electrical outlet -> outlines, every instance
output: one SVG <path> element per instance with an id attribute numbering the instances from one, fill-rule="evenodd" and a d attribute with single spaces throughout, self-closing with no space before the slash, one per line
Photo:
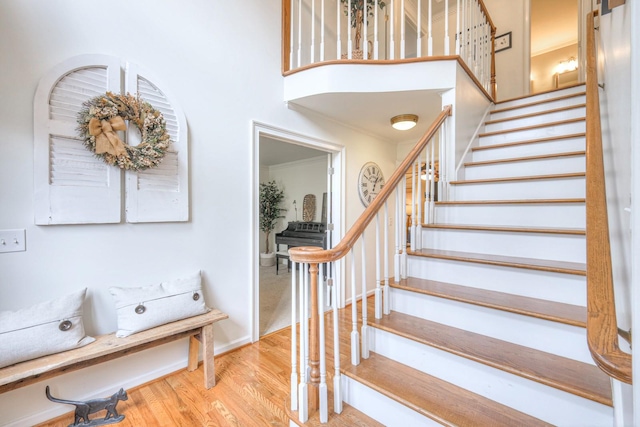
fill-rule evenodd
<path id="1" fill-rule="evenodd" d="M 26 229 L 16 229 L 14 230 L 0 230 L 0 253 L 26 251 Z"/>

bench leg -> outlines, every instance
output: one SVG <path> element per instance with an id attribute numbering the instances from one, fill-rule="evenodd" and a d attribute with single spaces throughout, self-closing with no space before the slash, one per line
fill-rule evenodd
<path id="1" fill-rule="evenodd" d="M 196 335 L 192 335 L 189 339 L 188 363 L 187 370 L 190 372 L 195 370 L 198 368 L 199 346 L 199 341 Z"/>
<path id="2" fill-rule="evenodd" d="M 212 388 L 215 384 L 214 348 L 213 323 L 202 327 L 201 340 L 203 348 L 204 381 L 205 388 L 208 389 Z"/>

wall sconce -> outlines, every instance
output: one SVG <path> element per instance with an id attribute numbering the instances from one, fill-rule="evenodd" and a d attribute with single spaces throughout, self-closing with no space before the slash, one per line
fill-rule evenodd
<path id="1" fill-rule="evenodd" d="M 401 130 L 408 130 L 416 126 L 418 120 L 418 116 L 414 114 L 403 114 L 392 117 L 390 120 L 391 124 L 394 129 Z"/>

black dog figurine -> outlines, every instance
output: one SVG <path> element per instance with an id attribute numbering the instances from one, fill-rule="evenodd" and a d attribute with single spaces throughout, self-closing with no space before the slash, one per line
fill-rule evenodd
<path id="1" fill-rule="evenodd" d="M 74 405 L 75 407 L 74 423 L 69 426 L 97 426 L 117 423 L 122 421 L 126 417 L 123 415 L 119 415 L 115 407 L 119 401 L 128 399 L 127 393 L 122 388 L 116 393 L 109 397 L 89 400 L 85 402 L 59 399 L 51 396 L 49 386 L 46 386 L 46 396 L 50 401 L 58 403 Z M 104 418 L 90 420 L 88 416 L 102 410 L 106 410 L 106 414 Z"/>

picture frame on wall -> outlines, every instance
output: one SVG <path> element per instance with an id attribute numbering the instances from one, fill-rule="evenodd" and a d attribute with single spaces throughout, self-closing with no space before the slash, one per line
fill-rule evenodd
<path id="1" fill-rule="evenodd" d="M 495 52 L 497 53 L 504 50 L 509 49 L 512 47 L 512 32 L 509 32 L 496 37 L 495 40 Z"/>

